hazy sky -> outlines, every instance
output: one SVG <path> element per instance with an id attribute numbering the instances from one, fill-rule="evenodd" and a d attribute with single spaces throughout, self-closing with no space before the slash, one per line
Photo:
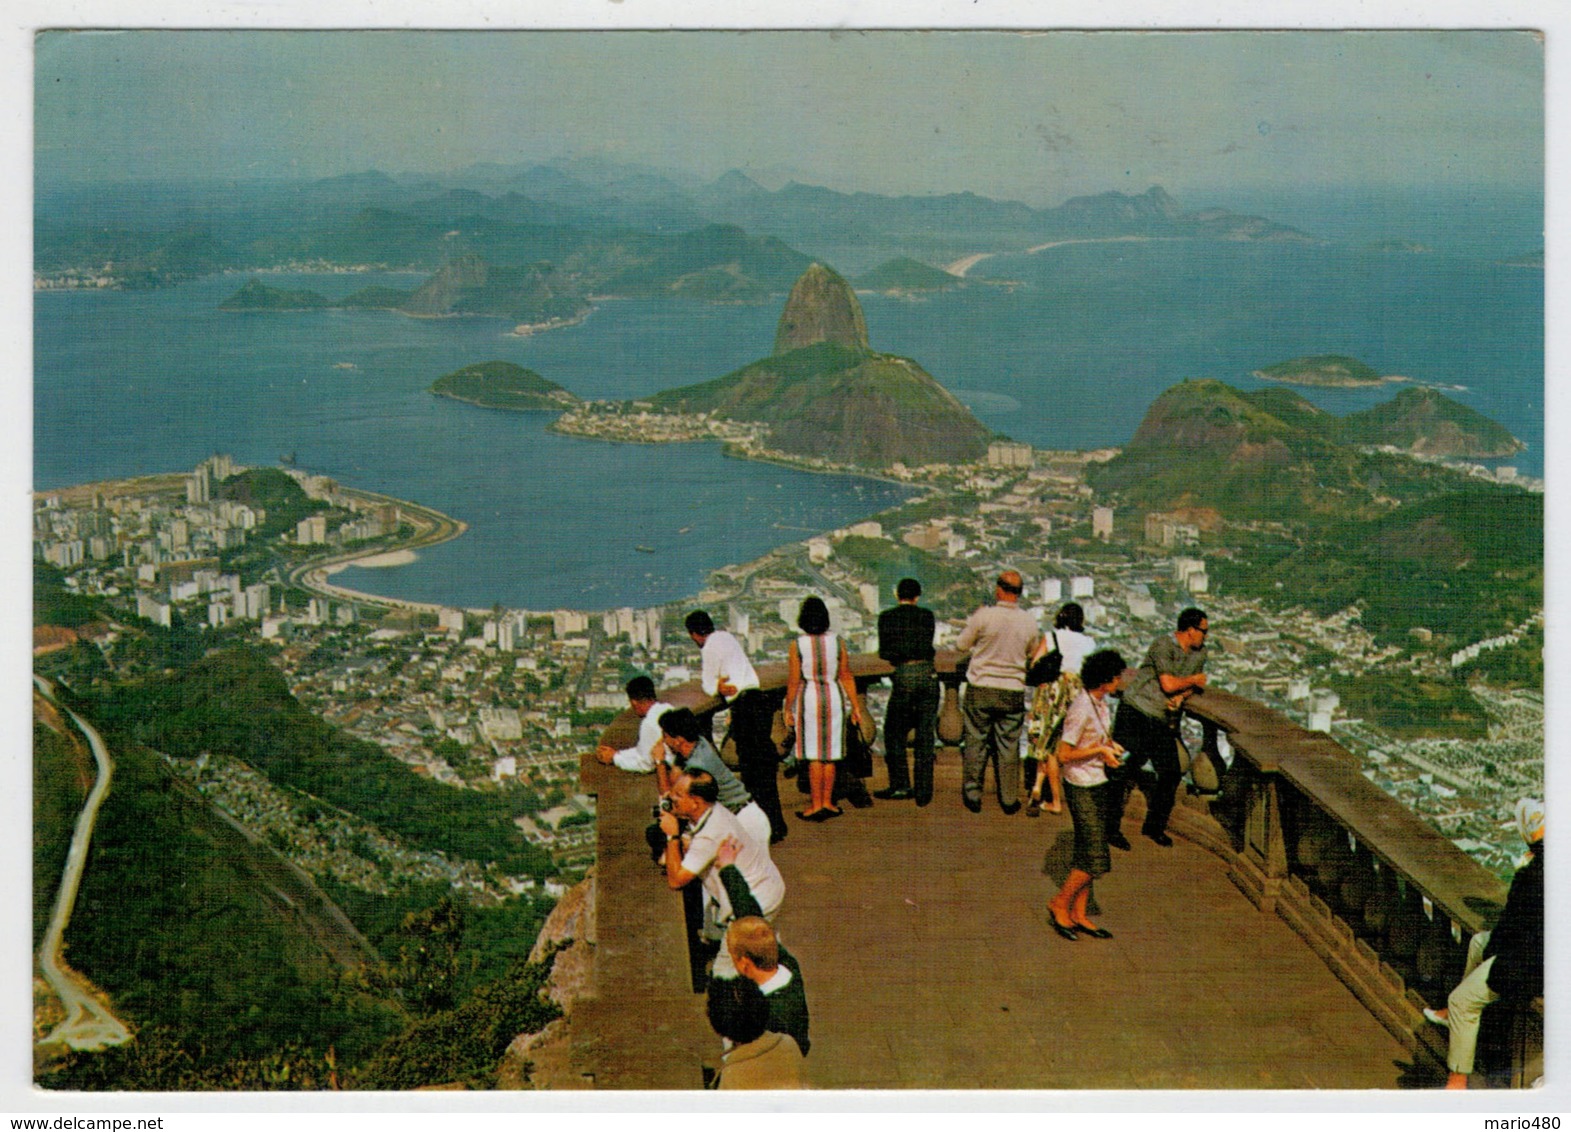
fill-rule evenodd
<path id="1" fill-rule="evenodd" d="M 1273 189 L 1328 184 L 1538 186 L 1543 178 L 1543 52 L 1538 37 L 1522 32 L 1051 33 L 931 32 L 195 32 L 49 33 L 36 42 L 36 160 L 43 177 L 321 176 L 361 170 L 442 171 L 478 161 L 517 162 L 588 154 L 685 170 L 709 178 L 736 167 L 772 185 L 790 176 L 839 188 L 918 193 L 966 189 L 1043 204 L 1075 193 L 1163 185 L 1178 193 L 1209 188 Z"/>

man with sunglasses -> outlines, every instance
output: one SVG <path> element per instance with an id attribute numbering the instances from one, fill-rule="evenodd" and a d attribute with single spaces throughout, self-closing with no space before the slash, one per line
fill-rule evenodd
<path id="1" fill-rule="evenodd" d="M 1142 834 L 1163 847 L 1173 844 L 1166 830 L 1183 773 L 1176 746 L 1176 723 L 1186 701 L 1206 687 L 1205 661 L 1208 620 L 1204 611 L 1190 606 L 1179 613 L 1175 633 L 1158 638 L 1125 688 L 1114 726 L 1113 739 L 1131 753 L 1119 772 L 1124 781 L 1122 791 L 1113 795 L 1114 811 L 1109 822 L 1108 843 L 1123 850 L 1130 847 L 1118 824 L 1137 774 L 1149 760 L 1156 770 L 1157 780 L 1149 794 Z"/>

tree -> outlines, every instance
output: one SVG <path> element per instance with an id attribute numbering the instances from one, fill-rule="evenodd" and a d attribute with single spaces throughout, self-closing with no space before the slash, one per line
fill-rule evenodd
<path id="1" fill-rule="evenodd" d="M 406 916 L 400 928 L 399 957 L 394 967 L 394 981 L 408 1008 L 415 1014 L 425 1016 L 451 1009 L 455 1005 L 461 969 L 458 953 L 465 928 L 465 910 L 449 895 L 444 895 L 434 906 Z"/>

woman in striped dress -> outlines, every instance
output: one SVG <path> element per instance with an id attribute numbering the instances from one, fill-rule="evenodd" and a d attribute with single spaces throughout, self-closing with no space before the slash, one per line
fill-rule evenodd
<path id="1" fill-rule="evenodd" d="M 832 804 L 836 764 L 844 755 L 847 708 L 852 726 L 861 725 L 855 684 L 844 645 L 829 631 L 830 619 L 825 603 L 814 595 L 803 600 L 797 623 L 802 632 L 790 649 L 785 709 L 795 726 L 798 759 L 808 762 L 810 802 L 797 816 L 808 821 L 825 821 L 843 812 Z"/>

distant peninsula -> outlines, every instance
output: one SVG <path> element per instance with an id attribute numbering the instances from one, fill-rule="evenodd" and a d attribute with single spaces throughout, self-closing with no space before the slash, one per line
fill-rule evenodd
<path id="1" fill-rule="evenodd" d="M 1304 386 L 1336 388 L 1361 388 L 1410 380 L 1405 377 L 1381 374 L 1370 366 L 1352 357 L 1341 355 L 1316 355 L 1296 358 L 1253 371 L 1253 376 L 1261 379 Z"/>
<path id="2" fill-rule="evenodd" d="M 468 366 L 438 378 L 428 389 L 432 393 L 484 407 L 520 411 L 563 411 L 579 404 L 580 399 L 561 386 L 526 368 L 504 361 L 491 361 Z"/>
<path id="3" fill-rule="evenodd" d="M 900 295 L 944 290 L 966 285 L 963 278 L 950 272 L 907 257 L 897 257 L 886 262 L 854 280 L 853 285 L 858 290 Z"/>

